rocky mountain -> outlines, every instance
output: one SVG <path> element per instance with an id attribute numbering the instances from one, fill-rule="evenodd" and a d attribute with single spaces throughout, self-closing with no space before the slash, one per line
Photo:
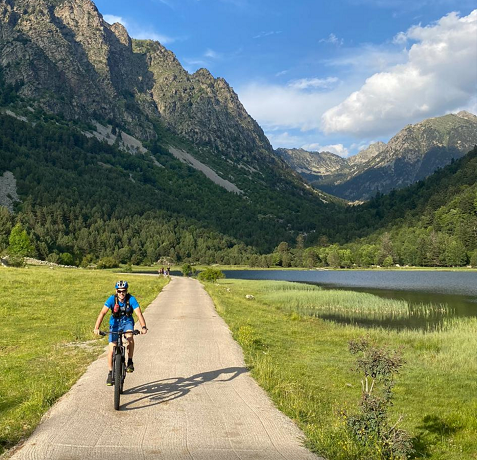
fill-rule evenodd
<path id="1" fill-rule="evenodd" d="M 428 119 L 414 125 L 408 125 L 396 135 L 386 144 L 381 142 L 373 144 L 355 156 L 348 159 L 337 160 L 330 166 L 322 160 L 322 153 L 294 151 L 292 155 L 281 155 L 284 160 L 314 186 L 329 193 L 352 201 L 369 199 L 378 192 L 387 193 L 394 189 L 402 188 L 424 178 L 470 151 L 477 143 L 477 116 L 463 111 L 458 113 Z"/>
<path id="2" fill-rule="evenodd" d="M 348 161 L 344 158 L 330 152 L 325 151 L 321 152 L 310 152 L 303 149 L 291 149 L 279 148 L 274 151 L 290 166 L 303 177 L 311 181 L 322 178 L 349 170 Z"/>
<path id="3" fill-rule="evenodd" d="M 327 232 L 326 225 L 340 200 L 312 188 L 275 153 L 260 127 L 247 113 L 233 90 L 223 78 L 214 78 L 205 68 L 189 75 L 172 53 L 156 41 L 131 39 L 122 24 L 108 24 L 91 0 L 2 0 L 0 7 L 0 204 L 10 211 L 35 213 L 38 208 L 67 213 L 69 209 L 76 208 L 77 216 L 64 221 L 78 221 L 73 228 L 63 228 L 43 242 L 44 228 L 35 233 L 36 241 L 46 243 L 43 254 L 67 252 L 87 256 L 86 244 L 80 249 L 75 242 L 83 222 L 94 217 L 99 227 L 121 216 L 148 221 L 144 216 L 161 214 L 165 228 L 174 228 L 173 221 L 181 222 L 182 236 L 168 237 L 170 253 L 195 254 L 193 233 L 213 236 L 228 252 L 238 243 L 268 252 L 281 241 L 294 242 L 299 234 L 309 234 L 311 238 Z M 60 245 L 58 234 L 67 235 Z M 175 250 L 184 242 L 184 251 Z"/>
<path id="4" fill-rule="evenodd" d="M 377 143 L 370 144 L 367 148 L 362 150 L 357 154 L 349 158 L 348 159 L 348 164 L 353 166 L 363 164 L 370 160 L 380 153 L 386 148 L 386 144 L 383 142 L 375 142 Z"/>
<path id="5" fill-rule="evenodd" d="M 106 126 L 110 124 L 143 141 L 154 141 L 159 137 L 158 124 L 193 143 L 198 149 L 203 148 L 222 156 L 239 167 L 259 169 L 265 164 L 280 170 L 285 166 L 275 155 L 261 128 L 247 113 L 233 90 L 223 78 L 215 78 L 204 68 L 192 74 L 185 71 L 173 53 L 154 41 L 132 40 L 121 23 L 108 24 L 90 0 L 7 0 L 0 3 L 0 64 L 6 83 L 17 87 L 19 95 L 29 101 L 30 105 L 72 120 L 95 120 Z"/>

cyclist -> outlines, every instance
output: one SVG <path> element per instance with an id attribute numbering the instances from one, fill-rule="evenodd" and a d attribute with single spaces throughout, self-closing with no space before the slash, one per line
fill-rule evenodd
<path id="1" fill-rule="evenodd" d="M 109 370 L 106 384 L 112 386 L 113 351 L 117 343 L 118 336 L 115 332 L 131 332 L 124 335 L 127 342 L 128 359 L 126 372 L 134 372 L 133 356 L 134 352 L 134 337 L 132 333 L 134 329 L 133 311 L 135 312 L 142 327 L 141 333 L 146 334 L 148 330 L 140 307 L 135 297 L 128 293 L 128 285 L 127 281 L 119 281 L 115 284 L 116 294 L 111 295 L 106 301 L 105 304 L 99 314 L 94 329 L 94 333 L 99 336 L 99 329 L 103 319 L 106 314 L 111 310 L 111 315 L 109 324 L 110 328 L 109 340 L 108 361 Z"/>

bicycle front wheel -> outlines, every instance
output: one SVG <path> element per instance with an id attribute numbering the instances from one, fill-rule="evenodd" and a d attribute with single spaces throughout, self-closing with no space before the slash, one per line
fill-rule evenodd
<path id="1" fill-rule="evenodd" d="M 114 406 L 115 410 L 119 410 L 120 402 L 120 397 L 122 386 L 122 380 L 123 368 L 124 364 L 120 353 L 116 353 L 114 357 Z"/>

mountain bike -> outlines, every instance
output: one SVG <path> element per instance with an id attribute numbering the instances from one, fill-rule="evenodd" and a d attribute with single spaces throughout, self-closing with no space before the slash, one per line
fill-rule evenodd
<path id="1" fill-rule="evenodd" d="M 119 337 L 113 352 L 113 371 L 112 371 L 114 391 L 114 406 L 115 410 L 119 410 L 120 402 L 120 396 L 123 392 L 124 382 L 126 375 L 125 348 L 123 344 L 123 336 L 127 333 L 131 333 L 131 331 L 123 332 L 124 331 L 113 332 Z M 140 334 L 140 330 L 134 330 L 131 334 L 136 335 Z M 104 336 L 110 333 L 100 331 L 100 336 Z"/>

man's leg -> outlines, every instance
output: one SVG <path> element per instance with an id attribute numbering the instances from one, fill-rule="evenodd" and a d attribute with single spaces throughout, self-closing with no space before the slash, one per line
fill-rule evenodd
<path id="1" fill-rule="evenodd" d="M 127 348 L 128 358 L 126 370 L 129 373 L 134 372 L 133 356 L 134 354 L 134 337 L 132 333 L 133 332 L 126 334 L 125 337 L 127 341 Z"/>
<path id="2" fill-rule="evenodd" d="M 107 385 L 110 386 L 113 384 L 113 377 L 112 373 L 113 367 L 113 355 L 117 342 L 117 334 L 113 334 L 118 330 L 117 324 L 110 326 L 109 342 L 108 351 L 108 366 L 109 370 L 107 378 Z"/>
<path id="3" fill-rule="evenodd" d="M 115 342 L 111 342 L 109 343 L 108 356 L 108 363 L 109 371 L 112 371 L 113 369 L 113 354 L 116 344 Z"/>

